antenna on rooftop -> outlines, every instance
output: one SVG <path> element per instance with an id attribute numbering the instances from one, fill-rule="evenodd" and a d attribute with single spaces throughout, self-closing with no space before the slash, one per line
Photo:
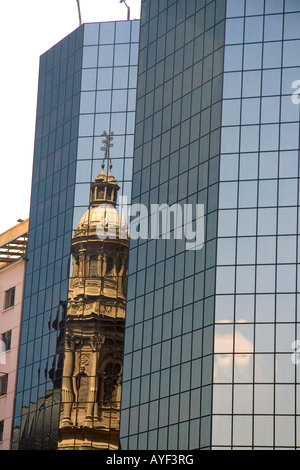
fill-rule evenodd
<path id="1" fill-rule="evenodd" d="M 82 21 L 80 7 L 80 1 L 78 0 L 76 0 L 77 4 L 78 12 L 79 19 L 79 23 L 80 27 L 82 25 Z"/>
<path id="2" fill-rule="evenodd" d="M 129 22 L 130 18 L 130 7 L 127 5 L 126 0 L 120 0 L 120 3 L 124 3 L 127 8 L 127 19 Z"/>

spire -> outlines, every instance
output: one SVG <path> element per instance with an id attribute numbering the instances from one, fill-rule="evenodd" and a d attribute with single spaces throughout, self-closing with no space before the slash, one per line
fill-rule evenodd
<path id="1" fill-rule="evenodd" d="M 104 151 L 104 160 L 107 159 L 111 162 L 110 157 L 110 148 L 113 147 L 113 143 L 112 142 L 114 134 L 113 132 L 112 132 L 108 134 L 107 133 L 105 130 L 101 136 L 105 138 L 102 141 L 103 145 L 104 144 L 101 148 L 102 151 Z"/>

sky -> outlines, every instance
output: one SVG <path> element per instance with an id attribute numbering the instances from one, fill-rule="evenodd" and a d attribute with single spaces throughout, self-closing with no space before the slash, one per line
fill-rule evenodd
<path id="1" fill-rule="evenodd" d="M 26 219 L 29 215 L 33 156 L 39 67 L 39 57 L 45 52 L 79 26 L 79 20 L 76 0 L 8 0 L 1 2 L 0 9 L 1 16 L 0 41 L 1 72 L 0 77 L 0 234 L 18 223 L 18 219 Z M 80 0 L 81 15 L 83 23 L 107 21 L 127 20 L 127 7 L 118 0 Z M 141 0 L 126 0 L 130 7 L 131 19 L 140 18 Z"/>

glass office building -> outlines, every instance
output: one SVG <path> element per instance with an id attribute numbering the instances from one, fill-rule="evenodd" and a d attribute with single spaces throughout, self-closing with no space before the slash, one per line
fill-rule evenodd
<path id="1" fill-rule="evenodd" d="M 79 223 L 83 226 L 86 221 L 82 219 L 94 203 L 90 190 L 102 184 L 100 175 L 103 156 L 103 133 L 114 134 L 113 145 L 110 149 L 113 175 L 118 182 L 119 192 L 130 200 L 132 171 L 139 30 L 139 21 L 84 24 L 40 57 L 40 63 L 35 144 L 33 170 L 29 235 L 19 362 L 12 449 L 57 450 L 65 345 L 65 330 L 68 308 L 68 294 L 72 272 L 71 243 Z M 76 282 L 87 288 L 90 278 L 95 275 L 100 258 L 95 253 L 88 258 L 89 271 L 84 270 L 77 274 Z M 85 372 L 89 360 L 81 354 L 80 374 L 75 378 L 78 395 L 87 397 L 88 378 Z M 112 374 L 104 387 L 107 404 L 110 392 L 107 383 L 114 384 L 120 369 L 113 371 L 114 365 L 107 363 L 106 375 Z M 89 244 L 87 228 L 86 240 L 80 240 Z"/>
<path id="2" fill-rule="evenodd" d="M 299 412 L 300 408 L 298 355 L 299 249 L 299 168 L 300 6 L 298 0 L 143 0 L 142 5 L 133 178 L 133 200 L 150 208 L 151 204 L 204 204 L 205 245 L 199 250 L 188 250 L 184 239 L 150 237 L 131 240 L 130 245 L 121 425 L 121 449 L 294 449 L 300 446 Z"/>

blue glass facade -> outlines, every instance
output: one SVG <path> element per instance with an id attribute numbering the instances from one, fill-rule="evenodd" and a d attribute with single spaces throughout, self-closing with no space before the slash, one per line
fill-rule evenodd
<path id="1" fill-rule="evenodd" d="M 210 446 L 213 366 L 214 305 L 216 265 L 219 153 L 221 133 L 221 109 L 225 20 L 225 5 L 223 1 L 177 1 L 145 1 L 142 5 L 142 16 L 140 44 L 133 185 L 133 202 L 141 202 L 149 208 L 151 204 L 203 204 L 205 208 L 205 249 L 193 251 L 186 250 L 185 240 L 173 238 L 131 241 L 129 265 L 121 423 L 121 444 L 123 449 L 186 449 Z"/>
<path id="2" fill-rule="evenodd" d="M 300 58 L 296 51 L 299 46 L 300 7 L 297 1 L 273 1 L 227 1 L 220 171 L 215 326 L 212 446 L 216 448 L 241 448 L 268 449 L 295 448 L 299 446 L 299 397 L 298 392 L 299 368 L 293 359 L 294 344 L 298 334 L 298 279 L 299 137 L 299 101 L 293 96 L 299 75 Z"/>
<path id="3" fill-rule="evenodd" d="M 299 447 L 299 369 L 295 347 L 298 336 L 298 320 L 299 106 L 300 61 L 298 52 L 300 41 L 300 5 L 296 0 L 226 0 L 152 1 L 144 0 L 142 4 L 133 185 L 133 201 L 145 204 L 205 204 L 205 247 L 200 251 L 185 250 L 184 240 L 132 240 L 130 249 L 121 426 L 122 449 L 291 449 Z"/>
<path id="4" fill-rule="evenodd" d="M 103 156 L 101 150 L 103 132 L 114 132 L 114 145 L 110 154 L 121 194 L 131 197 L 132 162 L 139 32 L 139 21 L 95 23 L 83 25 L 41 56 L 32 185 L 29 237 L 19 364 L 12 449 L 56 449 L 57 445 L 64 349 L 64 335 L 69 283 L 71 272 L 71 239 L 81 217 L 89 207 L 91 183 L 100 172 Z"/>

